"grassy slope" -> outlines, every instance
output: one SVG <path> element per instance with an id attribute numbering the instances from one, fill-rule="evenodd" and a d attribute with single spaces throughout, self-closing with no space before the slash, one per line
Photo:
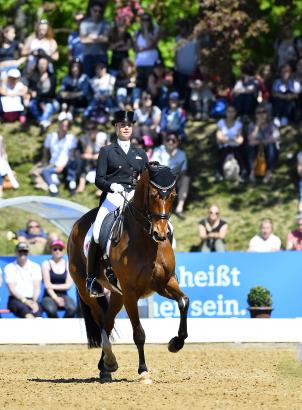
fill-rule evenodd
<path id="1" fill-rule="evenodd" d="M 215 128 L 214 123 L 190 123 L 188 132 L 190 141 L 186 149 L 188 154 L 190 173 L 192 177 L 190 195 L 188 202 L 185 221 L 180 221 L 173 216 L 172 221 L 174 225 L 178 251 L 189 251 L 191 247 L 199 243 L 197 227 L 198 220 L 206 215 L 207 207 L 213 203 L 217 203 L 221 208 L 222 217 L 229 223 L 229 233 L 227 239 L 228 250 L 246 250 L 250 238 L 257 232 L 259 221 L 262 217 L 272 217 L 275 224 L 275 231 L 285 244 L 288 230 L 292 228 L 297 208 L 297 195 L 294 184 L 294 178 L 295 158 L 289 158 L 291 153 L 296 154 L 302 141 L 298 132 L 288 126 L 282 130 L 281 147 L 281 154 L 276 172 L 273 181 L 269 184 L 265 185 L 260 182 L 255 185 L 245 183 L 236 185 L 230 182 L 215 183 L 213 178 L 214 156 L 213 132 Z M 33 164 L 41 158 L 42 153 L 43 137 L 39 135 L 37 127 L 31 126 L 29 132 L 24 133 L 19 130 L 19 124 L 0 124 L 0 133 L 4 136 L 11 165 L 17 173 L 21 188 L 16 191 L 5 191 L 4 198 L 14 196 L 33 195 L 45 195 L 44 191 L 34 189 L 28 174 Z M 27 219 L 33 215 L 11 208 L 1 210 L 0 227 L 0 254 L 13 254 L 14 244 L 6 240 L 6 234 L 9 229 L 13 231 L 24 226 Z M 70 198 L 68 191 L 61 188 L 61 197 L 78 202 L 89 207 L 95 207 L 98 201 L 94 195 L 95 190 L 92 185 L 88 185 L 85 193 Z M 53 226 L 43 220 L 43 225 L 48 230 L 54 230 Z M 78 124 L 74 124 L 73 131 L 78 135 L 80 131 Z"/>

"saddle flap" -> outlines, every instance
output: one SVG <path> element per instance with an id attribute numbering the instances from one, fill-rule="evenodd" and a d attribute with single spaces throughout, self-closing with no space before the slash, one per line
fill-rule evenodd
<path id="1" fill-rule="evenodd" d="M 116 220 L 113 226 L 112 231 L 111 238 L 111 242 L 113 247 L 117 246 L 121 238 L 123 230 L 124 215 L 122 214 L 120 214 Z"/>

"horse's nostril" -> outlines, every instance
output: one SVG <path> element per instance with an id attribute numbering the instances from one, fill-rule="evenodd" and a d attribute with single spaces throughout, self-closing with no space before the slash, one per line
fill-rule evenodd
<path id="1" fill-rule="evenodd" d="M 154 231 L 154 238 L 158 241 L 164 241 L 166 238 L 166 236 L 164 236 L 160 235 L 157 231 Z"/>

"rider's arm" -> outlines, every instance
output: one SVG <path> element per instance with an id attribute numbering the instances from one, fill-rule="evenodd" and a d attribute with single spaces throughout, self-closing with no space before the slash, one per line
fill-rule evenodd
<path id="1" fill-rule="evenodd" d="M 97 162 L 96 174 L 95 185 L 101 190 L 107 192 L 111 192 L 110 188 L 111 182 L 108 182 L 106 178 L 107 174 L 108 154 L 108 150 L 106 147 L 102 147 L 99 153 L 99 154 Z"/>

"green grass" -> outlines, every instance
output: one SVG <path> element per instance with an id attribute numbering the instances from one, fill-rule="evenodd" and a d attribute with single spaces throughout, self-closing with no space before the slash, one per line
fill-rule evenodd
<path id="1" fill-rule="evenodd" d="M 227 250 L 246 250 L 251 237 L 257 233 L 260 219 L 264 217 L 270 217 L 274 220 L 275 232 L 281 239 L 285 247 L 287 234 L 293 226 L 298 204 L 296 188 L 294 184 L 295 166 L 295 155 L 301 145 L 301 136 L 299 130 L 289 127 L 283 128 L 281 139 L 281 154 L 272 182 L 264 186 L 260 181 L 254 185 L 247 183 L 236 184 L 229 182 L 216 183 L 213 178 L 215 161 L 214 140 L 215 122 L 207 123 L 193 122 L 188 125 L 189 142 L 186 148 L 189 160 L 189 169 L 191 177 L 191 187 L 186 209 L 186 218 L 183 222 L 172 216 L 172 221 L 174 225 L 178 251 L 189 251 L 191 247 L 199 243 L 198 232 L 198 221 L 206 215 L 208 206 L 215 203 L 221 208 L 221 216 L 229 223 L 229 231 L 227 237 Z M 42 157 L 43 137 L 39 135 L 39 129 L 32 125 L 29 131 L 25 133 L 20 131 L 18 122 L 13 124 L 0 124 L 0 134 L 4 137 L 11 165 L 16 172 L 21 186 L 19 190 L 14 191 L 10 190 L 5 191 L 4 198 L 28 195 L 45 195 L 44 191 L 34 189 L 29 176 L 29 172 L 33 165 Z M 11 208 L 1 210 L 0 229 L 0 254 L 12 254 L 14 250 L 14 244 L 6 239 L 7 231 L 13 231 L 25 226 L 26 220 L 33 215 Z M 95 196 L 95 188 L 91 185 L 87 185 L 86 191 L 71 198 L 67 190 L 60 188 L 60 196 L 91 208 L 97 206 L 98 200 Z M 43 219 L 42 223 L 48 231 L 55 231 L 54 227 Z M 72 129 L 76 135 L 80 135 L 81 129 L 77 122 Z"/>

